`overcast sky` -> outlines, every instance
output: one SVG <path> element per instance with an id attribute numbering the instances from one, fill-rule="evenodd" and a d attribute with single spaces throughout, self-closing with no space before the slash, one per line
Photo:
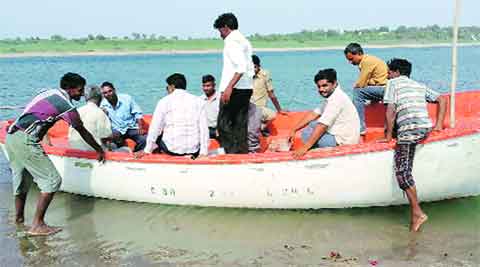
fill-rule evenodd
<path id="1" fill-rule="evenodd" d="M 320 29 L 356 29 L 383 26 L 396 27 L 400 25 L 413 26 L 422 26 L 436 24 L 443 26 L 452 25 L 454 0 L 403 0 L 399 1 L 369 0 L 358 1 L 352 0 L 297 0 L 293 1 L 267 0 L 250 1 L 246 0 L 191 0 L 181 1 L 141 0 L 132 1 L 110 0 L 88 0 L 78 1 L 56 0 L 3 0 L 0 9 L 0 38 L 27 37 L 31 36 L 48 37 L 54 34 L 58 34 L 68 37 L 82 37 L 90 34 L 101 34 L 109 36 L 125 36 L 135 32 L 168 36 L 191 37 L 212 37 L 218 35 L 211 26 L 218 15 L 224 12 L 234 12 L 238 17 L 241 31 L 248 35 L 255 33 L 281 33 Z M 480 26 L 480 0 L 462 0 L 460 24 L 464 26 Z"/>

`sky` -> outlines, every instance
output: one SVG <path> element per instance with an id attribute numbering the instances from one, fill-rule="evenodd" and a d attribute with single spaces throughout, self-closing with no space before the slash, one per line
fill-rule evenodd
<path id="1" fill-rule="evenodd" d="M 56 34 L 71 38 L 85 37 L 89 34 L 102 34 L 106 36 L 129 36 L 134 32 L 167 36 L 176 36 L 183 38 L 216 37 L 217 33 L 212 26 L 215 19 L 220 13 L 233 12 L 239 20 L 240 30 L 247 35 L 258 33 L 262 34 L 298 32 L 302 30 L 331 29 L 346 30 L 387 26 L 394 29 L 400 25 L 413 26 L 423 26 L 436 24 L 442 26 L 452 25 L 454 0 L 403 0 L 399 1 L 369 0 L 358 1 L 352 0 L 297 0 L 293 1 L 269 0 L 196 0 L 173 1 L 151 0 L 124 1 L 120 0 L 85 0 L 79 1 L 57 0 L 3 0 L 0 9 L 0 38 L 9 38 L 37 36 L 44 38 Z M 477 13 L 480 8 L 480 0 L 462 0 L 461 9 L 460 26 L 480 26 L 480 17 Z"/>

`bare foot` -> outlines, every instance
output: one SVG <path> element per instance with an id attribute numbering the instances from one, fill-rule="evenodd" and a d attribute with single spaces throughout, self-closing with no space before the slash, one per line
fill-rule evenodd
<path id="1" fill-rule="evenodd" d="M 46 236 L 55 234 L 63 230 L 61 229 L 63 228 L 49 226 L 45 224 L 42 224 L 44 225 L 33 226 L 25 233 L 30 236 Z"/>
<path id="2" fill-rule="evenodd" d="M 413 232 L 418 232 L 423 223 L 424 223 L 428 220 L 428 216 L 425 214 L 421 214 L 423 215 L 413 218 L 412 217 L 412 221 L 410 229 Z"/>

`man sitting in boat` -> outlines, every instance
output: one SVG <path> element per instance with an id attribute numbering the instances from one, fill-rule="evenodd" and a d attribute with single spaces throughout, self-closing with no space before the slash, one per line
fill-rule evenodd
<path id="1" fill-rule="evenodd" d="M 432 128 L 432 123 L 429 117 L 426 100 L 437 103 L 439 109 L 436 124 L 433 130 L 442 130 L 446 107 L 446 101 L 435 91 L 409 78 L 411 71 L 411 63 L 404 59 L 392 59 L 388 64 L 388 75 L 389 81 L 387 85 L 383 102 L 387 103 L 386 124 L 386 141 L 389 142 L 393 139 L 394 125 L 396 124 L 397 141 L 394 154 L 395 169 L 395 173 L 399 186 L 406 194 L 411 207 L 411 215 L 410 230 L 416 232 L 427 219 L 427 215 L 422 210 L 418 202 L 415 184 L 412 174 L 413 162 L 415 154 L 416 145 L 421 141 L 425 139 Z"/>
<path id="2" fill-rule="evenodd" d="M 112 83 L 108 82 L 104 82 L 101 86 L 101 90 L 104 98 L 99 106 L 106 111 L 112 125 L 113 138 L 113 142 L 118 147 L 124 146 L 126 138 L 131 139 L 136 143 L 134 150 L 134 152 L 142 150 L 145 146 L 145 140 L 146 140 L 142 117 L 143 117 L 142 111 L 130 95 L 124 94 L 117 94 L 116 89 Z"/>
<path id="3" fill-rule="evenodd" d="M 187 83 L 184 74 L 176 73 L 166 78 L 168 95 L 164 98 L 160 99 L 155 109 L 149 129 L 144 153 L 164 153 L 175 156 L 188 156 L 195 158 L 198 156 L 208 156 L 209 137 L 207 117 L 204 102 L 196 96 L 187 92 L 186 87 Z M 142 156 L 142 153 L 137 153 L 137 156 Z"/>
<path id="4" fill-rule="evenodd" d="M 104 158 L 104 151 L 84 126 L 75 106 L 71 103 L 72 99 L 79 101 L 83 93 L 86 80 L 76 73 L 67 73 L 61 78 L 60 85 L 61 89 L 47 90 L 36 96 L 27 106 L 23 112 L 10 127 L 6 138 L 5 147 L 13 174 L 13 192 L 15 196 L 16 217 L 15 221 L 19 224 L 24 223 L 24 210 L 29 187 L 34 181 L 40 189 L 32 224 L 26 234 L 35 236 L 56 234 L 61 228 L 48 226 L 43 219 L 55 193 L 59 190 L 62 178 L 52 162 L 45 152 L 40 142 L 54 124 L 61 119 L 65 121 L 77 130 L 80 135 L 97 153 L 97 159 L 102 162 Z"/>
<path id="5" fill-rule="evenodd" d="M 89 86 L 85 95 L 86 104 L 78 109 L 78 112 L 85 128 L 89 131 L 98 143 L 101 144 L 104 149 L 108 147 L 111 141 L 112 133 L 110 120 L 103 110 L 99 108 L 99 106 L 102 100 L 102 95 L 99 86 Z M 76 130 L 72 127 L 70 127 L 68 137 L 70 147 L 73 148 L 83 150 L 92 150 L 92 148 L 84 141 Z"/>
<path id="6" fill-rule="evenodd" d="M 215 139 L 217 138 L 217 124 L 220 102 L 220 97 L 217 93 L 215 87 L 216 86 L 215 81 L 215 76 L 208 74 L 202 77 L 202 89 L 205 95 L 201 97 L 205 103 L 206 113 L 208 121 L 209 135 L 210 138 Z"/>
<path id="7" fill-rule="evenodd" d="M 295 126 L 291 131 L 290 138 L 292 141 L 297 131 L 309 124 L 302 132 L 303 145 L 293 152 L 294 157 L 302 157 L 310 148 L 334 147 L 338 145 L 355 144 L 359 143 L 360 135 L 360 126 L 358 114 L 353 104 L 348 95 L 344 93 L 337 81 L 337 72 L 333 69 L 322 69 L 314 76 L 314 81 L 318 88 L 318 93 L 326 99 L 322 106 L 305 115 Z"/>
<path id="8" fill-rule="evenodd" d="M 353 92 L 353 102 L 359 115 L 360 125 L 360 131 L 361 135 L 366 135 L 365 114 L 365 106 L 369 101 L 373 101 L 377 102 L 382 101 L 387 80 L 387 66 L 384 61 L 374 56 L 365 54 L 361 46 L 357 43 L 350 43 L 344 50 L 345 58 L 353 65 L 358 65 L 360 72 L 359 76 L 354 85 Z"/>

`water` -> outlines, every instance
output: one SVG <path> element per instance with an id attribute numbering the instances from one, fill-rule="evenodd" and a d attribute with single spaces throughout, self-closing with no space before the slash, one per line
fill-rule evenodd
<path id="1" fill-rule="evenodd" d="M 47 213 L 47 222 L 64 227 L 64 231 L 54 236 L 33 238 L 25 236 L 22 228 L 13 225 L 14 211 L 10 180 L 11 174 L 4 158 L 0 156 L 0 266 L 232 266 L 369 266 L 368 260 L 378 260 L 380 266 L 480 266 L 480 197 L 460 199 L 422 204 L 430 218 L 421 233 L 414 235 L 408 233 L 408 206 L 336 210 L 296 211 L 229 209 L 169 206 L 126 202 L 92 198 L 62 193 L 57 193 Z M 148 114 L 152 111 L 158 98 L 165 94 L 165 77 L 174 72 L 184 72 L 188 78 L 189 90 L 200 94 L 200 77 L 209 72 L 219 78 L 221 57 L 218 53 L 205 55 L 179 55 L 83 57 L 72 57 L 0 59 L 0 106 L 20 106 L 25 104 L 39 88 L 56 86 L 61 75 L 69 70 L 85 75 L 90 84 L 109 80 L 116 84 L 119 91 L 132 94 Z M 260 53 L 264 66 L 272 72 L 276 91 L 281 103 L 290 110 L 312 108 L 319 102 L 312 79 L 318 68 L 334 67 L 338 70 L 340 83 L 346 88 L 354 82 L 358 70 L 345 62 L 342 51 L 318 51 L 314 52 Z M 367 52 L 385 59 L 393 57 L 406 57 L 414 63 L 413 78 L 420 80 L 441 91 L 448 91 L 450 72 L 450 51 L 446 48 L 400 49 L 371 49 Z M 459 91 L 480 88 L 480 71 L 477 67 L 480 51 L 479 47 L 462 47 L 459 51 Z M 31 222 L 38 190 L 32 188 L 27 203 L 27 223 Z M 0 119 L 13 118 L 19 111 L 0 108 Z M 331 251 L 338 251 L 348 262 L 335 262 L 328 258 Z"/>

